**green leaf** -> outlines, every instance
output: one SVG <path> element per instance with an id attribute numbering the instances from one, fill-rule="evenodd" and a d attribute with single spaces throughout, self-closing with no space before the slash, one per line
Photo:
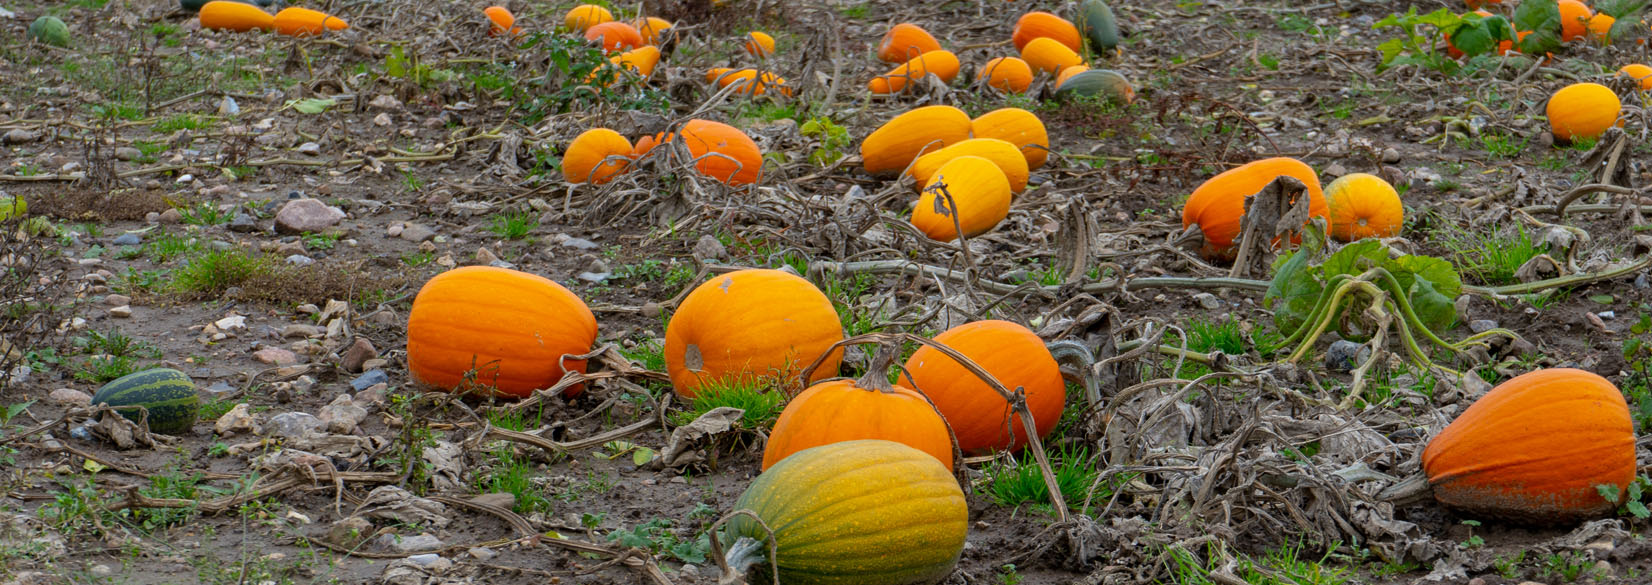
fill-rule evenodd
<path id="1" fill-rule="evenodd" d="M 1647 507 L 1644 503 L 1637 501 L 1633 501 L 1626 504 L 1625 507 L 1634 517 L 1641 519 L 1647 519 L 1648 517 L 1652 517 L 1652 511 L 1649 511 Z"/>
<path id="2" fill-rule="evenodd" d="M 1599 294 L 1588 297 L 1591 301 L 1604 305 L 1612 305 L 1615 301 L 1615 296 L 1608 294 Z"/>
<path id="3" fill-rule="evenodd" d="M 632 453 L 632 460 L 635 465 L 640 466 L 647 464 L 655 458 L 655 452 L 650 448 L 641 446 L 637 446 Z"/>
<path id="4" fill-rule="evenodd" d="M 1411 284 L 1411 275 L 1423 278 L 1431 282 L 1435 289 L 1442 294 L 1454 299 L 1462 294 L 1461 277 L 1451 263 L 1443 259 L 1417 255 L 1407 255 L 1391 260 L 1387 265 L 1402 287 L 1409 288 Z"/>
<path id="5" fill-rule="evenodd" d="M 1608 39 L 1624 38 L 1630 35 L 1634 35 L 1643 24 L 1640 18 L 1630 17 L 1618 17 L 1608 32 Z"/>
<path id="6" fill-rule="evenodd" d="M 1461 24 L 1463 18 L 1448 8 L 1440 8 L 1434 12 L 1415 18 L 1413 21 L 1419 24 L 1427 24 L 1448 32 L 1453 28 Z"/>
<path id="7" fill-rule="evenodd" d="M 1628 484 L 1627 493 L 1627 499 L 1630 501 L 1640 501 L 1642 494 L 1641 481 L 1633 481 Z"/>
<path id="8" fill-rule="evenodd" d="M 1322 283 L 1315 277 L 1307 259 L 1313 255 L 1304 249 L 1289 253 L 1288 258 L 1282 256 L 1283 263 L 1279 263 L 1264 299 L 1264 305 L 1274 300 L 1284 301 L 1273 307 L 1275 323 L 1279 330 L 1287 335 L 1296 331 L 1308 318 L 1324 288 Z"/>
<path id="9" fill-rule="evenodd" d="M 1383 56 L 1381 66 L 1386 67 L 1399 55 L 1404 51 L 1404 45 L 1402 39 L 1391 39 L 1380 44 L 1377 48 L 1381 51 Z"/>
<path id="10" fill-rule="evenodd" d="M 1538 30 L 1526 35 L 1518 44 L 1518 49 L 1523 53 L 1529 55 L 1545 55 L 1561 48 L 1560 34 L 1558 30 L 1553 31 L 1547 30 Z"/>
<path id="11" fill-rule="evenodd" d="M 307 99 L 290 100 L 286 105 L 299 112 L 305 114 L 318 114 L 324 112 L 331 107 L 337 104 L 335 100 L 328 98 L 305 98 Z"/>
<path id="12" fill-rule="evenodd" d="M 1325 260 L 1321 267 L 1323 275 L 1327 278 L 1339 274 L 1358 275 L 1368 270 L 1385 264 L 1388 256 L 1388 249 L 1380 240 L 1366 239 L 1347 245 Z"/>
<path id="13" fill-rule="evenodd" d="M 1624 21 L 1626 16 L 1630 16 L 1640 12 L 1647 6 L 1647 0 L 1596 0 L 1592 5 L 1596 12 L 1611 16 L 1620 21 Z M 1614 37 L 1616 32 L 1614 25 Z M 1638 22 L 1638 19 L 1631 19 Z"/>
<path id="14" fill-rule="evenodd" d="M 1619 489 L 1616 485 L 1610 484 L 1597 484 L 1596 487 L 1597 492 L 1602 498 L 1611 503 L 1616 504 L 1620 501 L 1620 496 Z"/>
<path id="15" fill-rule="evenodd" d="M 1514 14 L 1514 22 L 1516 29 L 1524 31 L 1532 31 L 1536 32 L 1551 31 L 1558 34 L 1561 29 L 1559 9 L 1557 0 L 1527 0 L 1521 2 L 1517 7 Z"/>
<path id="16" fill-rule="evenodd" d="M 1406 292 L 1412 305 L 1413 310 L 1419 320 L 1432 331 L 1437 333 L 1450 328 L 1456 320 L 1454 297 L 1442 294 L 1431 281 L 1418 277 Z"/>
<path id="17" fill-rule="evenodd" d="M 1487 18 L 1472 14 L 1469 18 L 1465 18 L 1464 23 L 1451 34 L 1451 45 L 1470 57 L 1493 52 L 1501 41 L 1509 39 L 1508 24 L 1500 15 Z"/>

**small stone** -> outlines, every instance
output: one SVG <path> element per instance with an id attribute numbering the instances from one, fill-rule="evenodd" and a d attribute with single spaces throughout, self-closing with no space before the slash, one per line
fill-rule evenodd
<path id="1" fill-rule="evenodd" d="M 1224 308 L 1224 303 L 1212 293 L 1196 293 L 1192 298 L 1202 307 L 1207 310 L 1218 310 Z"/>
<path id="2" fill-rule="evenodd" d="M 1334 371 L 1344 372 L 1352 370 L 1369 357 L 1369 348 L 1365 345 L 1346 340 L 1338 340 L 1330 345 L 1326 352 L 1325 361 L 1326 367 Z"/>
<path id="3" fill-rule="evenodd" d="M 180 184 L 187 184 L 195 182 L 195 177 L 191 174 L 184 174 L 179 176 L 175 179 L 175 183 Z"/>
<path id="4" fill-rule="evenodd" d="M 388 113 L 380 113 L 373 118 L 373 124 L 380 127 L 385 127 L 393 124 L 393 120 Z"/>
<path id="5" fill-rule="evenodd" d="M 1469 327 L 1475 334 L 1482 333 L 1489 330 L 1498 328 L 1499 324 L 1497 321 L 1488 319 L 1470 320 Z"/>
<path id="6" fill-rule="evenodd" d="M 479 247 L 476 252 L 475 259 L 478 264 L 489 265 L 501 261 L 495 254 L 485 247 Z"/>
<path id="7" fill-rule="evenodd" d="M 246 317 L 241 315 L 232 315 L 218 320 L 213 323 L 219 330 L 226 331 L 233 331 L 247 328 L 246 321 Z"/>
<path id="8" fill-rule="evenodd" d="M 315 263 L 315 260 L 311 257 L 299 254 L 295 254 L 286 257 L 285 259 L 287 263 L 297 266 L 307 266 Z"/>
<path id="9" fill-rule="evenodd" d="M 236 213 L 227 227 L 231 232 L 245 233 L 249 233 L 258 231 L 258 226 L 255 220 L 250 216 L 244 213 Z"/>
<path id="10" fill-rule="evenodd" d="M 71 388 L 60 388 L 51 391 L 48 396 L 48 403 L 55 405 L 68 407 L 87 406 L 91 404 L 92 398 L 90 395 L 82 391 Z"/>
<path id="11" fill-rule="evenodd" d="M 220 116 L 228 117 L 232 117 L 236 116 L 241 112 L 237 102 L 230 96 L 224 96 L 218 106 L 218 111 Z"/>
<path id="12" fill-rule="evenodd" d="M 333 523 L 328 529 L 326 539 L 337 546 L 348 549 L 358 548 L 363 542 L 375 532 L 374 527 L 370 521 L 359 516 L 351 516 Z"/>
<path id="13" fill-rule="evenodd" d="M 388 390 L 388 385 L 384 383 L 378 383 L 358 392 L 354 396 L 354 401 L 359 405 L 366 407 L 375 407 L 384 405 L 384 395 Z"/>
<path id="14" fill-rule="evenodd" d="M 435 260 L 436 265 L 446 268 L 453 268 L 457 265 L 456 262 L 451 254 L 444 254 Z"/>
<path id="15" fill-rule="evenodd" d="M 296 354 L 289 350 L 271 347 L 258 350 L 253 354 L 257 361 L 267 364 L 282 366 L 296 364 L 298 360 Z"/>
<path id="16" fill-rule="evenodd" d="M 403 240 L 416 243 L 428 241 L 435 236 L 435 230 L 421 224 L 413 223 L 407 223 L 397 237 Z"/>
<path id="17" fill-rule="evenodd" d="M 296 312 L 307 315 L 312 315 L 320 312 L 321 308 L 312 303 L 305 303 L 295 308 Z"/>
<path id="18" fill-rule="evenodd" d="M 142 238 L 136 234 L 126 233 L 115 238 L 112 242 L 113 245 L 136 246 L 142 244 Z"/>
<path id="19" fill-rule="evenodd" d="M 303 338 L 319 336 L 326 331 L 321 327 L 313 325 L 293 324 L 283 328 L 281 333 L 283 338 Z"/>
<path id="20" fill-rule="evenodd" d="M 15 129 L 7 132 L 0 139 L 5 144 L 22 144 L 32 142 L 41 138 L 41 132 L 21 129 Z"/>
<path id="21" fill-rule="evenodd" d="M 382 370 L 374 369 L 365 372 L 350 382 L 353 389 L 358 392 L 369 388 L 377 384 L 383 384 L 389 381 L 388 375 Z"/>
<path id="22" fill-rule="evenodd" d="M 1348 174 L 1348 170 L 1340 163 L 1332 163 L 1320 174 L 1323 176 L 1327 176 L 1333 178 L 1337 178 L 1342 176 Z"/>
<path id="23" fill-rule="evenodd" d="M 491 549 L 482 547 L 475 547 L 468 549 L 467 553 L 473 558 L 480 561 L 487 561 L 497 556 L 497 553 Z"/>
<path id="24" fill-rule="evenodd" d="M 111 294 L 106 296 L 104 300 L 105 304 L 113 306 L 118 306 L 129 305 L 131 301 L 130 297 L 126 295 L 116 294 Z"/>
<path id="25" fill-rule="evenodd" d="M 700 237 L 696 242 L 691 253 L 702 261 L 710 261 L 722 259 L 726 254 L 726 247 L 715 237 L 708 234 Z"/>
<path id="26" fill-rule="evenodd" d="M 357 337 L 350 347 L 342 354 L 341 365 L 347 371 L 353 373 L 359 373 L 363 371 L 363 364 L 367 361 L 377 357 L 378 353 L 371 341 L 365 338 Z"/>
<path id="27" fill-rule="evenodd" d="M 399 100 L 393 96 L 388 94 L 380 94 L 371 100 L 368 105 L 373 109 L 383 111 L 401 111 L 405 109 L 403 104 Z"/>
<path id="28" fill-rule="evenodd" d="M 1468 581 L 1468 585 L 1486 585 L 1485 579 L 1477 577 Z"/>
<path id="29" fill-rule="evenodd" d="M 251 434 L 257 432 L 257 419 L 250 411 L 248 404 L 243 402 L 237 404 L 224 414 L 220 416 L 214 424 L 214 432 L 220 436 L 229 436 L 237 434 Z"/>
<path id="30" fill-rule="evenodd" d="M 582 250 L 591 250 L 596 249 L 601 246 L 592 241 L 580 238 L 569 238 L 561 242 L 560 246 Z"/>
<path id="31" fill-rule="evenodd" d="M 393 223 L 387 227 L 386 234 L 387 237 L 397 237 L 402 233 L 406 226 L 406 223 Z"/>
<path id="32" fill-rule="evenodd" d="M 1602 580 L 1610 578 L 1613 574 L 1613 569 L 1611 564 L 1605 560 L 1598 560 L 1593 567 L 1593 573 L 1596 580 Z"/>
<path id="33" fill-rule="evenodd" d="M 658 317 L 663 311 L 663 307 L 661 304 L 653 302 L 646 302 L 641 307 L 641 312 L 645 317 L 652 318 Z"/>
<path id="34" fill-rule="evenodd" d="M 110 316 L 117 318 L 131 318 L 133 311 L 130 305 L 120 305 L 122 306 L 113 307 L 108 310 Z"/>
<path id="35" fill-rule="evenodd" d="M 320 145 L 315 142 L 305 142 L 299 146 L 296 150 L 297 153 L 311 156 L 316 156 L 320 154 Z"/>
<path id="36" fill-rule="evenodd" d="M 612 276 L 612 274 L 607 272 L 596 273 L 592 272 L 581 272 L 576 276 L 581 280 L 594 283 L 602 283 Z"/>
<path id="37" fill-rule="evenodd" d="M 279 233 L 290 233 L 318 232 L 335 225 L 347 216 L 342 210 L 315 199 L 297 199 L 289 201 L 280 208 L 275 217 L 276 228 Z"/>
<path id="38" fill-rule="evenodd" d="M 376 539 L 375 545 L 383 549 L 402 554 L 438 549 L 443 547 L 444 543 L 436 536 L 426 533 L 413 536 L 403 536 L 395 534 L 386 534 Z"/>
<path id="39" fill-rule="evenodd" d="M 175 208 L 170 208 L 160 213 L 158 217 L 158 222 L 165 224 L 174 224 L 181 223 L 182 219 L 181 212 Z"/>
<path id="40" fill-rule="evenodd" d="M 347 394 L 341 394 L 331 403 L 319 410 L 319 419 L 324 425 L 328 432 L 338 434 L 352 434 L 356 428 L 369 415 L 365 409 L 355 404 Z"/>
<path id="41" fill-rule="evenodd" d="M 92 576 L 102 578 L 106 578 L 114 576 L 115 572 L 112 568 L 107 565 L 102 564 L 98 564 L 91 567 L 89 571 Z"/>
<path id="42" fill-rule="evenodd" d="M 263 431 L 265 435 L 293 439 L 300 438 L 323 427 L 324 423 L 318 417 L 302 412 L 285 412 L 270 418 L 264 426 Z"/>

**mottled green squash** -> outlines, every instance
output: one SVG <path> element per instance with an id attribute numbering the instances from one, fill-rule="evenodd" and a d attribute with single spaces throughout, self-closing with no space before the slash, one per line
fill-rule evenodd
<path id="1" fill-rule="evenodd" d="M 109 382 L 97 391 L 93 397 L 93 404 L 107 404 L 129 419 L 137 422 L 141 414 L 137 408 L 120 408 L 142 406 L 148 411 L 148 423 L 150 431 L 165 434 L 182 434 L 188 432 L 197 418 L 199 401 L 194 384 L 187 374 L 174 369 L 156 368 L 130 374 Z"/>
<path id="2" fill-rule="evenodd" d="M 28 37 L 42 43 L 59 47 L 67 47 L 71 41 L 67 25 L 61 20 L 52 16 L 41 16 L 31 23 L 27 30 Z"/>
<path id="3" fill-rule="evenodd" d="M 1077 15 L 1076 25 L 1084 35 L 1088 45 L 1093 53 L 1100 55 L 1112 52 L 1120 43 L 1120 34 L 1115 15 L 1108 4 L 1103 0 L 1084 0 Z"/>
<path id="4" fill-rule="evenodd" d="M 1127 104 L 1133 102 L 1135 94 L 1128 80 L 1121 74 L 1116 71 L 1104 69 L 1091 69 L 1074 74 L 1059 86 L 1055 93 L 1055 98 L 1064 100 L 1079 97 L 1099 97 L 1114 103 Z"/>
<path id="5" fill-rule="evenodd" d="M 751 510 L 775 531 L 776 563 L 771 567 L 764 527 L 743 514 L 728 521 L 724 542 L 735 541 L 727 556 L 732 567 L 744 568 L 752 584 L 770 583 L 774 566 L 778 568 L 781 582 L 790 585 L 913 585 L 938 583 L 952 572 L 961 554 L 968 529 L 968 511 L 965 496 L 950 472 L 934 457 L 907 445 L 885 440 L 857 440 L 830 444 L 798 451 L 775 464 L 753 481 L 736 503 L 736 509 Z"/>

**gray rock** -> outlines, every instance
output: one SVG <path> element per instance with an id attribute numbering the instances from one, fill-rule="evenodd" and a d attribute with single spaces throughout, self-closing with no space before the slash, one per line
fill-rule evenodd
<path id="1" fill-rule="evenodd" d="M 726 254 L 726 247 L 714 236 L 707 234 L 700 237 L 696 242 L 692 251 L 693 255 L 703 261 L 710 261 L 723 259 Z"/>
<path id="2" fill-rule="evenodd" d="M 1497 321 L 1488 319 L 1470 320 L 1469 327 L 1475 334 L 1482 333 L 1489 330 L 1498 328 L 1499 324 Z"/>
<path id="3" fill-rule="evenodd" d="M 425 225 L 414 223 L 407 223 L 398 235 L 400 239 L 411 242 L 418 243 L 430 240 L 436 235 L 433 229 Z"/>
<path id="4" fill-rule="evenodd" d="M 378 353 L 371 341 L 365 338 L 357 337 L 341 357 L 341 365 L 347 371 L 353 373 L 359 373 L 363 371 L 362 365 L 368 360 L 378 357 Z"/>
<path id="5" fill-rule="evenodd" d="M 415 536 L 404 536 L 393 534 L 384 534 L 375 541 L 375 545 L 382 549 L 401 554 L 412 553 L 443 548 L 444 544 L 440 539 L 427 533 L 423 533 Z"/>
<path id="6" fill-rule="evenodd" d="M 314 325 L 294 324 L 283 328 L 282 333 L 282 337 L 287 338 L 304 338 L 308 337 L 319 336 L 325 333 L 325 329 L 319 326 Z"/>
<path id="7" fill-rule="evenodd" d="M 612 274 L 607 272 L 596 273 L 592 272 L 581 272 L 576 276 L 581 280 L 594 283 L 602 283 L 612 276 Z"/>
<path id="8" fill-rule="evenodd" d="M 320 145 L 315 142 L 304 142 L 296 150 L 297 153 L 309 156 L 316 156 L 320 154 Z"/>
<path id="9" fill-rule="evenodd" d="M 1203 308 L 1207 310 L 1218 310 L 1224 308 L 1223 301 L 1211 293 L 1196 293 L 1192 298 Z"/>
<path id="10" fill-rule="evenodd" d="M 126 295 L 114 294 L 110 294 L 105 297 L 105 304 L 115 306 L 129 305 L 131 301 L 130 297 Z"/>
<path id="11" fill-rule="evenodd" d="M 295 364 L 298 360 L 296 354 L 292 351 L 280 348 L 271 347 L 267 347 L 254 352 L 253 357 L 262 363 L 281 366 Z"/>
<path id="12" fill-rule="evenodd" d="M 108 310 L 110 316 L 116 318 L 130 318 L 133 313 L 132 307 L 129 305 L 120 305 L 122 306 L 113 307 Z"/>
<path id="13" fill-rule="evenodd" d="M 142 153 L 139 149 L 131 147 L 117 147 L 113 153 L 116 159 L 122 161 L 131 161 L 143 157 Z"/>
<path id="14" fill-rule="evenodd" d="M 267 436 L 287 438 L 299 438 L 323 428 L 324 424 L 318 417 L 302 412 L 286 412 L 271 417 L 263 427 L 263 433 Z"/>
<path id="15" fill-rule="evenodd" d="M 350 382 L 353 389 L 358 392 L 369 388 L 377 384 L 389 382 L 389 376 L 382 370 L 375 369 L 367 371 Z"/>
<path id="16" fill-rule="evenodd" d="M 350 516 L 334 523 L 328 528 L 326 539 L 335 545 L 348 549 L 353 549 L 359 547 L 365 539 L 372 535 L 374 531 L 374 527 L 370 521 L 360 516 Z"/>
<path id="17" fill-rule="evenodd" d="M 236 213 L 232 220 L 227 226 L 230 231 L 243 233 L 258 232 L 258 226 L 255 220 L 250 216 L 244 213 Z"/>
<path id="18" fill-rule="evenodd" d="M 21 144 L 37 141 L 41 136 L 41 132 L 21 129 L 15 129 L 7 132 L 0 139 L 0 143 L 9 144 Z"/>
<path id="19" fill-rule="evenodd" d="M 318 232 L 335 225 L 347 216 L 342 210 L 315 199 L 297 199 L 288 201 L 277 211 L 275 219 L 277 231 L 288 234 L 310 232 Z"/>
<path id="20" fill-rule="evenodd" d="M 241 112 L 237 102 L 231 96 L 224 96 L 220 102 L 218 107 L 218 111 L 221 116 L 232 117 L 236 116 Z"/>
<path id="21" fill-rule="evenodd" d="M 243 402 L 237 404 L 218 419 L 214 424 L 214 432 L 220 436 L 228 436 L 238 434 L 250 434 L 256 432 L 257 428 L 256 416 L 251 413 L 247 404 Z"/>
<path id="22" fill-rule="evenodd" d="M 290 264 L 298 266 L 307 266 L 315 263 L 314 259 L 304 255 L 299 254 L 295 254 L 286 257 L 285 260 Z"/>
<path id="23" fill-rule="evenodd" d="M 86 393 L 82 391 L 70 388 L 60 388 L 51 391 L 48 397 L 48 403 L 55 405 L 70 407 L 90 405 L 92 397 Z"/>
<path id="24" fill-rule="evenodd" d="M 1346 372 L 1352 370 L 1369 357 L 1369 348 L 1362 344 L 1346 340 L 1339 340 L 1331 344 L 1327 350 L 1325 358 L 1325 366 L 1332 371 Z"/>
<path id="25" fill-rule="evenodd" d="M 158 219 L 159 222 L 165 224 L 176 224 L 182 222 L 182 216 L 180 211 L 175 208 L 169 208 L 159 214 Z"/>
<path id="26" fill-rule="evenodd" d="M 599 244 L 583 238 L 571 238 L 561 242 L 561 246 L 581 250 L 590 250 L 600 248 Z"/>
<path id="27" fill-rule="evenodd" d="M 319 419 L 323 424 L 328 432 L 338 434 L 348 434 L 353 433 L 357 426 L 367 417 L 368 413 L 365 409 L 355 404 L 347 394 L 341 394 L 331 403 L 321 409 L 319 413 Z"/>
<path id="28" fill-rule="evenodd" d="M 382 111 L 401 111 L 406 108 L 398 99 L 391 95 L 385 94 L 380 94 L 371 100 L 368 105 L 371 109 Z"/>
<path id="29" fill-rule="evenodd" d="M 142 238 L 136 234 L 129 233 L 125 233 L 112 240 L 112 244 L 117 245 L 135 246 L 142 244 Z"/>

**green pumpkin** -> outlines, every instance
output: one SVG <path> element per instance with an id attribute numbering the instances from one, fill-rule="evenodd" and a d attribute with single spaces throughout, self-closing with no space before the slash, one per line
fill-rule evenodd
<path id="1" fill-rule="evenodd" d="M 736 509 L 750 510 L 776 531 L 777 558 L 768 560 L 767 534 L 762 525 L 743 515 L 730 518 L 723 541 L 735 541 L 727 555 L 731 565 L 745 569 L 751 584 L 770 584 L 773 567 L 778 567 L 781 582 L 790 585 L 914 585 L 938 583 L 953 571 L 961 554 L 969 528 L 966 498 L 953 475 L 935 457 L 904 444 L 883 440 L 855 440 L 819 446 L 794 453 L 775 464 L 753 481 L 736 503 Z"/>
<path id="2" fill-rule="evenodd" d="M 1058 100 L 1084 96 L 1102 97 L 1111 102 L 1125 104 L 1133 102 L 1135 95 L 1130 83 L 1123 75 L 1113 70 L 1101 69 L 1091 69 L 1076 74 L 1070 77 L 1056 89 L 1055 96 Z"/>
<path id="3" fill-rule="evenodd" d="M 1079 10 L 1076 25 L 1084 35 L 1092 52 L 1098 55 L 1110 54 L 1119 45 L 1120 35 L 1115 16 L 1109 5 L 1103 0 L 1084 0 Z"/>
<path id="4" fill-rule="evenodd" d="M 39 42 L 59 47 L 67 47 L 71 41 L 67 25 L 60 19 L 50 16 L 41 16 L 31 23 L 27 30 L 27 35 L 32 39 Z"/>
<path id="5" fill-rule="evenodd" d="M 165 434 L 182 434 L 188 432 L 197 419 L 199 401 L 194 384 L 187 374 L 174 369 L 156 368 L 130 374 L 109 382 L 97 391 L 93 397 L 93 405 L 105 404 L 115 408 L 125 417 L 136 422 L 142 414 L 137 409 L 124 407 L 143 406 L 148 412 L 148 423 L 150 431 Z"/>

